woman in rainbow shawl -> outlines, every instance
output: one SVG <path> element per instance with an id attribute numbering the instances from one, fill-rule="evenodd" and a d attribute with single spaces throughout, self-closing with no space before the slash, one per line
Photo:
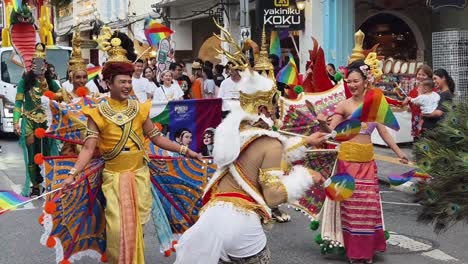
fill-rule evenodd
<path id="1" fill-rule="evenodd" d="M 401 160 L 401 162 L 408 162 L 407 157 L 394 142 L 384 125 L 371 122 L 361 123 L 361 131 L 356 137 L 341 144 L 338 156 L 337 173 L 347 173 L 353 176 L 355 183 L 355 190 L 348 200 L 341 202 L 340 208 L 336 208 L 341 211 L 341 230 L 337 228 L 331 236 L 332 240 L 344 244 L 347 257 L 350 263 L 372 263 L 374 252 L 379 251 L 383 252 L 386 248 L 386 241 L 383 228 L 382 211 L 379 192 L 378 181 L 376 174 L 377 168 L 375 163 L 371 135 L 375 127 L 382 138 Z M 337 106 L 330 125 L 332 130 L 341 122 L 349 118 L 352 114 L 363 102 L 365 93 L 371 86 L 371 68 L 361 60 L 357 60 L 349 65 L 347 78 L 348 86 L 352 96 L 344 101 L 340 102 Z M 322 227 L 322 237 L 325 241 L 331 234 L 324 234 Z M 325 219 L 322 224 L 327 224 Z"/>

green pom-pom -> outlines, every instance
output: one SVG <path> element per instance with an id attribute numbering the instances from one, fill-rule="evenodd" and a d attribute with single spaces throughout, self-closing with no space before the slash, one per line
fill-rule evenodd
<path id="1" fill-rule="evenodd" d="M 319 225 L 319 221 L 315 220 L 314 220 L 310 222 L 310 229 L 314 231 L 317 230 L 320 224 Z"/>
<path id="2" fill-rule="evenodd" d="M 323 238 L 322 240 L 321 234 L 318 234 L 317 236 L 316 234 L 315 241 L 317 244 L 322 244 L 323 242 Z"/>
<path id="3" fill-rule="evenodd" d="M 343 78 L 343 74 L 341 72 L 337 72 L 334 76 L 335 81 L 338 82 L 342 80 Z"/>
<path id="4" fill-rule="evenodd" d="M 389 231 L 385 230 L 384 233 L 385 238 L 387 241 L 390 237 L 390 235 Z"/>
<path id="5" fill-rule="evenodd" d="M 272 126 L 272 131 L 276 131 L 274 132 L 278 131 L 278 128 L 276 126 Z"/>
<path id="6" fill-rule="evenodd" d="M 294 92 L 298 95 L 302 93 L 304 92 L 302 91 L 304 91 L 302 86 L 298 85 L 297 84 L 294 88 Z"/>

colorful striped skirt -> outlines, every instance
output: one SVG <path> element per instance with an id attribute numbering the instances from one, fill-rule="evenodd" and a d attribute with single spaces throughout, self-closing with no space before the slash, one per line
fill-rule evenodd
<path id="1" fill-rule="evenodd" d="M 340 147 L 340 152 L 338 156 L 338 162 L 337 173 L 347 173 L 353 176 L 355 180 L 355 190 L 352 195 L 348 200 L 341 202 L 341 218 L 344 242 L 346 250 L 346 254 L 349 259 L 371 259 L 376 251 L 384 252 L 386 248 L 386 242 L 383 229 L 382 212 L 379 190 L 376 165 L 373 159 L 373 153 L 372 144 L 362 144 L 350 142 L 344 142 Z"/>

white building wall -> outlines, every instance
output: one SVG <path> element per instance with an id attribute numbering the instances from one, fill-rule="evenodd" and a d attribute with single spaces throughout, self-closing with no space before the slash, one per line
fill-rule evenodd
<path id="1" fill-rule="evenodd" d="M 305 30 L 301 31 L 299 40 L 300 58 L 300 65 L 299 72 L 305 72 L 305 68 L 306 64 L 309 59 L 309 50 L 313 48 L 312 36 L 318 41 L 319 45 L 323 44 L 323 0 L 311 0 L 306 2 L 305 15 Z"/>

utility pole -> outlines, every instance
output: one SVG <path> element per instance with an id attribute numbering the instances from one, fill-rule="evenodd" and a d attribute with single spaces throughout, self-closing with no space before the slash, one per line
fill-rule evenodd
<path id="1" fill-rule="evenodd" d="M 249 10 L 249 0 L 240 0 L 240 40 L 243 41 L 251 37 L 251 28 Z"/>

